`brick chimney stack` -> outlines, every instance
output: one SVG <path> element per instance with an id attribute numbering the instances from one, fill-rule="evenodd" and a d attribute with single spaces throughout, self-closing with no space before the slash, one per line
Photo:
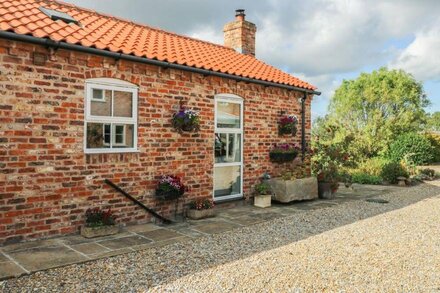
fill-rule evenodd
<path id="1" fill-rule="evenodd" d="M 245 20 L 245 9 L 237 9 L 236 11 L 235 20 L 226 24 L 224 27 L 224 45 L 234 49 L 238 52 L 244 54 L 255 56 L 255 41 L 256 29 L 257 29 L 255 24 Z"/>

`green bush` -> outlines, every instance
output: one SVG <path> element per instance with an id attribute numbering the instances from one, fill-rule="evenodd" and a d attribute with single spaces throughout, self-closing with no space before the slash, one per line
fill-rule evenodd
<path id="1" fill-rule="evenodd" d="M 435 162 L 440 162 L 440 134 L 434 133 L 428 133 L 424 135 L 430 142 L 432 146 L 434 151 L 433 152 L 434 159 L 432 160 Z"/>
<path id="2" fill-rule="evenodd" d="M 399 162 L 403 160 L 410 163 L 418 165 L 422 165 L 427 164 L 432 162 L 434 158 L 433 152 L 433 148 L 430 141 L 425 137 L 416 133 L 409 133 L 398 136 L 395 141 L 391 144 L 387 153 L 387 157 L 391 160 L 395 162 Z"/>
<path id="3" fill-rule="evenodd" d="M 356 171 L 360 172 L 361 173 L 366 173 L 366 174 L 375 176 L 380 177 L 383 168 L 386 164 L 390 162 L 388 159 L 381 157 L 375 157 L 373 158 L 367 159 L 367 160 L 359 164 L 359 165 Z"/>
<path id="4" fill-rule="evenodd" d="M 382 170 L 381 177 L 386 181 L 392 184 L 396 184 L 398 181 L 397 177 L 408 177 L 409 175 L 407 171 L 400 163 L 396 162 L 389 162 L 384 166 Z"/>
<path id="5" fill-rule="evenodd" d="M 380 176 L 372 175 L 365 173 L 360 172 L 356 172 L 352 174 L 351 175 L 351 182 L 353 183 L 364 184 L 368 184 L 377 185 L 382 184 L 382 179 Z"/>

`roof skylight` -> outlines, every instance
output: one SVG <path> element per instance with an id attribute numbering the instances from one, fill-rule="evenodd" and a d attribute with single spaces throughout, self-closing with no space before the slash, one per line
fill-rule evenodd
<path id="1" fill-rule="evenodd" d="M 73 23 L 79 25 L 79 22 L 73 18 L 73 17 L 66 13 L 59 11 L 50 9 L 40 6 L 39 9 L 45 14 L 53 20 L 55 21 L 57 20 L 61 20 L 69 24 L 69 23 Z"/>

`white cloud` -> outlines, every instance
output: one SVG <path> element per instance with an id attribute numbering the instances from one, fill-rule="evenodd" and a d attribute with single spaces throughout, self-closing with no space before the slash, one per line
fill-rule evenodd
<path id="1" fill-rule="evenodd" d="M 391 62 L 390 66 L 394 68 L 400 68 L 413 74 L 418 80 L 440 80 L 440 21 L 437 25 L 433 26 L 417 33 L 415 39 L 409 46 L 402 50 L 395 60 Z"/>

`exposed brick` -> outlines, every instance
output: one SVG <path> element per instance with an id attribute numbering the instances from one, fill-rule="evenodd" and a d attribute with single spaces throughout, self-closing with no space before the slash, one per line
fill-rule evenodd
<path id="1" fill-rule="evenodd" d="M 268 152 L 273 143 L 288 142 L 300 143 L 301 131 L 294 137 L 278 136 L 276 124 L 282 110 L 300 117 L 298 98 L 303 94 L 282 89 L 238 82 L 218 77 L 205 77 L 198 74 L 169 69 L 165 70 L 155 66 L 125 61 L 114 62 L 106 58 L 76 52 L 56 51 L 57 64 L 47 60 L 46 66 L 33 66 L 33 52 L 44 51 L 40 46 L 10 41 L 7 45 L 15 48 L 20 54 L 16 56 L 8 56 L 8 52 L 0 50 L 0 60 L 9 79 L 0 81 L 3 97 L 7 97 L 7 103 L 0 105 L 0 122 L 7 126 L 1 136 L 1 142 L 9 146 L 0 150 L 0 244 L 76 232 L 84 222 L 84 213 L 89 208 L 102 206 L 111 207 L 121 223 L 141 223 L 151 221 L 151 216 L 135 206 L 103 183 L 104 179 L 110 179 L 119 184 L 128 192 L 165 216 L 170 216 L 174 211 L 174 203 L 161 202 L 153 196 L 158 178 L 164 174 L 180 174 L 190 190 L 185 196 L 185 204 L 195 198 L 213 197 L 214 96 L 221 93 L 236 94 L 244 99 L 244 196 L 251 197 L 253 186 L 264 171 L 275 175 L 292 166 L 272 164 L 269 160 Z M 138 153 L 112 154 L 84 154 L 84 90 L 85 78 L 114 78 L 136 83 L 139 87 L 138 118 Z M 171 126 L 172 115 L 178 109 L 180 101 L 181 96 L 183 105 L 201 112 L 201 127 L 198 133 L 176 133 Z M 310 139 L 311 116 L 310 109 L 311 98 L 306 101 L 306 138 Z M 16 222 L 25 226 L 13 226 Z M 69 58 L 60 57 L 68 53 Z M 5 233 L 6 226 L 11 228 Z"/>

